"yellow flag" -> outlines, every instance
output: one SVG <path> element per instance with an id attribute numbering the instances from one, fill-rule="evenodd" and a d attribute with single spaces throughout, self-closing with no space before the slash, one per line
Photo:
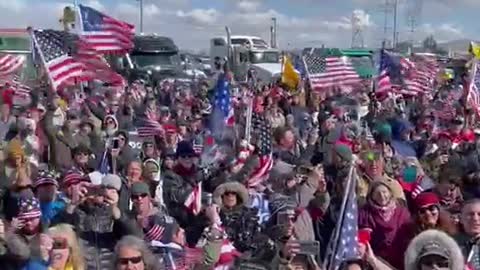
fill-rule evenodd
<path id="1" fill-rule="evenodd" d="M 287 56 L 284 56 L 283 60 L 283 64 L 282 77 L 281 79 L 283 84 L 287 85 L 290 89 L 296 90 L 297 86 L 298 85 L 300 81 L 300 77 L 298 73 L 295 70 L 290 60 Z"/>
<path id="2" fill-rule="evenodd" d="M 478 59 L 480 59 L 480 45 L 476 44 L 478 43 L 472 42 L 470 44 L 470 52 Z"/>

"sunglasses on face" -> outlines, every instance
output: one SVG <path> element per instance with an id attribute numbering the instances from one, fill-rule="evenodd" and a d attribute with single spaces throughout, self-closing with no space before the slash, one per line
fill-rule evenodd
<path id="1" fill-rule="evenodd" d="M 449 261 L 445 259 L 431 258 L 425 258 L 427 259 L 421 260 L 421 264 L 427 266 L 431 268 L 434 268 L 436 265 L 436 268 L 448 269 L 449 267 Z"/>
<path id="2" fill-rule="evenodd" d="M 68 243 L 66 239 L 60 238 L 56 238 L 55 240 L 54 238 L 53 247 L 51 248 L 56 249 L 67 249 L 68 247 Z"/>
<path id="3" fill-rule="evenodd" d="M 425 207 L 420 209 L 419 212 L 421 214 L 425 214 L 427 211 L 432 213 L 433 212 L 437 211 L 438 209 L 439 208 L 435 205 L 430 205 L 432 206 Z"/>
<path id="4" fill-rule="evenodd" d="M 138 263 L 142 262 L 143 258 L 140 256 L 136 257 L 120 258 L 119 257 L 118 262 L 121 265 L 128 265 L 130 263 L 134 264 L 138 264 Z"/>
<path id="5" fill-rule="evenodd" d="M 238 195 L 234 192 L 232 191 L 228 191 L 223 194 L 225 196 L 236 195 L 234 196 Z"/>
<path id="6" fill-rule="evenodd" d="M 148 196 L 148 194 L 144 193 L 145 194 L 133 195 L 132 194 L 131 199 L 134 200 L 142 199 Z"/>
<path id="7" fill-rule="evenodd" d="M 123 137 L 118 137 L 118 140 L 125 141 L 125 138 Z"/>
<path id="8" fill-rule="evenodd" d="M 191 155 L 182 155 L 178 157 L 185 159 L 192 158 L 195 156 Z"/>

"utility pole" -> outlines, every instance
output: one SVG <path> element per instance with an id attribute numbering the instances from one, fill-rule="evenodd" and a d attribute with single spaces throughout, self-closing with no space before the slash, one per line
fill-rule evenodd
<path id="1" fill-rule="evenodd" d="M 143 33 L 143 0 L 136 0 L 139 1 L 139 5 L 140 17 L 140 33 Z"/>
<path id="2" fill-rule="evenodd" d="M 397 22 L 397 14 L 398 4 L 398 0 L 394 0 L 394 16 L 393 34 L 392 47 L 395 49 L 398 41 Z"/>
<path id="3" fill-rule="evenodd" d="M 271 35 L 271 46 L 272 48 L 276 48 L 277 46 L 277 21 L 276 17 L 274 17 L 272 18 Z"/>

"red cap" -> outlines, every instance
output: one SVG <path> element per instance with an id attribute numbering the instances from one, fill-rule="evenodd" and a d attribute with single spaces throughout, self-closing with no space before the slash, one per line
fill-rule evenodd
<path id="1" fill-rule="evenodd" d="M 166 124 L 168 125 L 164 125 L 164 129 L 167 134 L 176 134 L 177 132 L 177 127 L 174 125 L 170 125 Z"/>
<path id="2" fill-rule="evenodd" d="M 418 209 L 424 208 L 433 205 L 438 205 L 439 203 L 439 199 L 437 195 L 435 193 L 431 192 L 422 192 L 424 193 L 420 193 L 414 200 L 414 204 L 417 208 Z"/>
<path id="3" fill-rule="evenodd" d="M 447 132 L 440 132 L 438 135 L 438 139 L 445 138 L 449 140 L 453 140 L 452 139 L 451 135 Z"/>
<path id="4" fill-rule="evenodd" d="M 371 234 L 372 230 L 369 228 L 365 228 L 363 229 L 359 229 L 358 232 L 358 243 L 363 244 L 365 245 L 369 243 L 371 238 Z"/>
<path id="5" fill-rule="evenodd" d="M 466 130 L 464 130 L 462 135 L 463 141 L 467 142 L 472 143 L 475 141 L 475 137 L 476 137 L 474 132 L 472 130 L 468 129 Z"/>

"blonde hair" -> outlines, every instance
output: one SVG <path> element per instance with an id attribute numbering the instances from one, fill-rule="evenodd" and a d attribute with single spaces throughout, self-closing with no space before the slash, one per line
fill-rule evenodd
<path id="1" fill-rule="evenodd" d="M 75 232 L 74 231 L 72 226 L 68 224 L 59 224 L 55 226 L 48 229 L 48 235 L 52 237 L 60 237 L 66 239 L 70 250 L 70 254 L 67 263 L 70 263 L 73 267 L 74 270 L 86 270 L 83 251 L 79 243 Z"/>

